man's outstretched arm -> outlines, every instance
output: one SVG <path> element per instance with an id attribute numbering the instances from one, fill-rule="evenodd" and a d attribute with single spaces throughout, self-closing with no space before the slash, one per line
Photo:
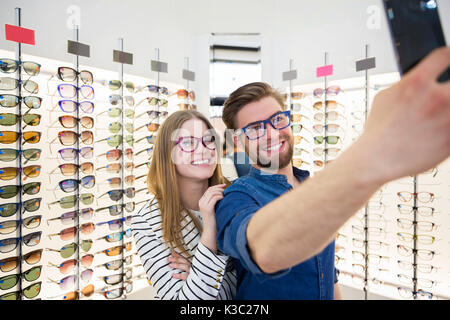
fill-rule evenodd
<path id="1" fill-rule="evenodd" d="M 400 81 L 392 87 L 381 92 L 376 96 L 364 132 L 358 140 L 323 170 L 297 187 L 260 209 L 250 220 L 246 231 L 248 246 L 252 258 L 265 273 L 272 273 L 299 264 L 322 251 L 334 238 L 337 232 L 351 216 L 361 208 L 382 185 L 405 176 L 418 174 L 437 165 L 450 156 L 450 82 L 438 83 L 436 79 L 450 64 L 450 47 L 435 50 Z"/>

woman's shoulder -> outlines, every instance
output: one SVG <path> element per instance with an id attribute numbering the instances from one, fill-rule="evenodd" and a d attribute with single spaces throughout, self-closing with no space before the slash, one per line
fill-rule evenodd
<path id="1" fill-rule="evenodd" d="M 150 199 L 140 208 L 134 216 L 137 217 L 146 219 L 147 221 L 151 220 L 155 220 L 157 219 L 161 220 L 161 214 L 158 206 L 158 202 L 155 196 L 151 195 Z M 154 223 L 154 221 L 151 222 Z"/>

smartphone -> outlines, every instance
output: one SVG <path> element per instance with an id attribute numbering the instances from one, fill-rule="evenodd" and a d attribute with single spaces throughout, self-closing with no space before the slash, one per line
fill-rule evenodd
<path id="1" fill-rule="evenodd" d="M 397 62 L 401 75 L 405 74 L 418 63 L 435 48 L 446 46 L 446 44 L 438 12 L 438 5 L 436 0 L 383 0 L 385 12 L 386 13 Z M 450 67 L 438 78 L 438 82 L 444 82 L 450 80 Z"/>

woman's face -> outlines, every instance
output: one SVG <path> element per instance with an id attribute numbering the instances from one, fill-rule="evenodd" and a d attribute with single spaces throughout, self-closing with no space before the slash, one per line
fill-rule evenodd
<path id="1" fill-rule="evenodd" d="M 202 180 L 209 179 L 213 174 L 216 168 L 217 163 L 216 152 L 216 145 L 214 138 L 213 131 L 208 129 L 207 125 L 201 120 L 197 118 L 193 118 L 184 122 L 180 129 L 175 132 L 173 138 L 178 142 L 172 152 L 172 159 L 175 164 L 177 174 L 185 178 L 191 178 L 197 180 Z"/>

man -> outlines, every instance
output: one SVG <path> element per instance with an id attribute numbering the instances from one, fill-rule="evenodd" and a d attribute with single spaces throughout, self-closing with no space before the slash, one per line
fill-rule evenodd
<path id="1" fill-rule="evenodd" d="M 445 160 L 450 154 L 450 82 L 438 83 L 436 79 L 450 65 L 450 47 L 435 50 L 396 84 L 376 96 L 364 132 L 354 144 L 312 178 L 308 178 L 308 172 L 292 167 L 292 132 L 282 114 L 283 104 L 278 93 L 264 83 L 249 84 L 234 91 L 227 100 L 223 112 L 223 119 L 228 128 L 235 130 L 238 142 L 243 144 L 249 157 L 254 163 L 249 174 L 236 180 L 224 193 L 224 198 L 216 207 L 218 249 L 232 257 L 237 271 L 238 283 L 236 299 L 331 299 L 341 297 L 336 282 L 334 263 L 334 239 L 337 232 L 371 197 L 383 184 L 405 176 L 419 174 Z"/>

